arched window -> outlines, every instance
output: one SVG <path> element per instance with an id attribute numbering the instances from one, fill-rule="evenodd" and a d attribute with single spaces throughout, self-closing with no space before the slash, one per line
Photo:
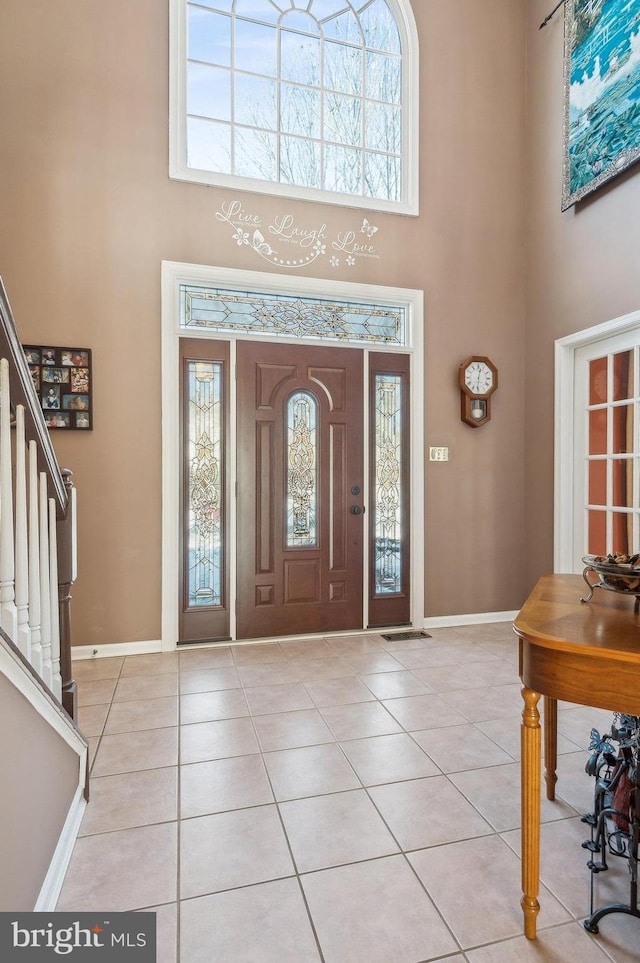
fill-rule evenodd
<path id="1" fill-rule="evenodd" d="M 408 0 L 172 0 L 171 176 L 194 181 L 406 213 L 417 213 L 417 84 L 416 79 L 417 45 L 415 25 Z"/>

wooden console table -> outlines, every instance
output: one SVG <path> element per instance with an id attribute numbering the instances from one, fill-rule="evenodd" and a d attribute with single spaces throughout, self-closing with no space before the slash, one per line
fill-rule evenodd
<path id="1" fill-rule="evenodd" d="M 522 901 L 525 934 L 530 940 L 536 937 L 536 920 L 539 909 L 541 744 L 539 698 L 544 697 L 546 796 L 552 801 L 555 797 L 557 754 L 557 699 L 640 716 L 640 614 L 634 612 L 634 599 L 597 588 L 590 603 L 580 603 L 586 586 L 580 575 L 550 575 L 540 579 L 515 620 L 513 629 L 519 638 L 519 669 L 524 703 L 521 731 L 522 761 L 521 789 L 522 811 Z"/>

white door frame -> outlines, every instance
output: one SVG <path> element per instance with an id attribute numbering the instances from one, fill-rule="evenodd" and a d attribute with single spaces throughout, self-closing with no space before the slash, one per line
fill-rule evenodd
<path id="1" fill-rule="evenodd" d="M 162 651 L 176 650 L 178 635 L 178 561 L 181 549 L 180 531 L 179 484 L 180 457 L 179 444 L 180 407 L 179 386 L 179 339 L 184 337 L 225 339 L 232 342 L 237 339 L 233 332 L 213 332 L 203 328 L 180 328 L 179 285 L 190 284 L 313 297 L 319 297 L 404 306 L 407 312 L 408 326 L 408 345 L 394 351 L 411 355 L 410 400 L 411 430 L 410 488 L 411 507 L 410 572 L 411 623 L 417 629 L 424 625 L 424 413 L 423 292 L 419 290 L 354 283 L 163 261 L 161 282 L 162 378 Z M 235 585 L 235 511 L 230 521 L 231 558 L 230 574 L 231 592 Z M 347 342 L 344 347 L 361 347 L 366 355 L 367 349 L 393 353 L 393 346 Z M 234 598 L 230 602 L 232 639 L 235 639 Z M 231 434 L 235 436 L 235 399 L 231 406 Z M 235 464 L 231 464 L 230 491 L 235 491 Z M 296 343 L 327 343 L 318 339 L 297 339 Z M 253 334 L 244 339 L 255 341 L 261 339 Z M 365 562 L 364 585 L 367 586 Z M 365 620 L 360 631 L 365 631 Z"/>
<path id="2" fill-rule="evenodd" d="M 578 565 L 574 555 L 575 507 L 574 484 L 574 450 L 577 434 L 575 396 L 575 356 L 578 349 L 607 340 L 615 336 L 640 328 L 640 310 L 569 335 L 555 342 L 555 466 L 554 497 L 554 572 L 559 573 L 582 572 L 582 565 Z"/>

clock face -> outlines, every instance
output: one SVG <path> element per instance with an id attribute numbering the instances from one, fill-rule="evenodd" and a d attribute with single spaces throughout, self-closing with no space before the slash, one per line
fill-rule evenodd
<path id="1" fill-rule="evenodd" d="M 465 370 L 464 377 L 465 383 L 471 392 L 481 395 L 485 394 L 493 387 L 494 379 L 493 371 L 485 362 L 479 361 L 474 361 L 469 364 Z"/>

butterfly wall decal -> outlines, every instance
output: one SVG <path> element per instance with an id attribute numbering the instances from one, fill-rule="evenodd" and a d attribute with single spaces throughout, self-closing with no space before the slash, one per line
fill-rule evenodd
<path id="1" fill-rule="evenodd" d="M 268 256 L 274 253 L 272 248 L 265 239 L 262 233 L 256 229 L 253 234 L 252 241 L 252 245 L 257 252 L 265 256 Z"/>
<path id="2" fill-rule="evenodd" d="M 367 234 L 365 235 L 369 238 L 373 237 L 378 230 L 378 227 L 371 224 L 368 219 L 364 218 L 360 233 Z"/>

